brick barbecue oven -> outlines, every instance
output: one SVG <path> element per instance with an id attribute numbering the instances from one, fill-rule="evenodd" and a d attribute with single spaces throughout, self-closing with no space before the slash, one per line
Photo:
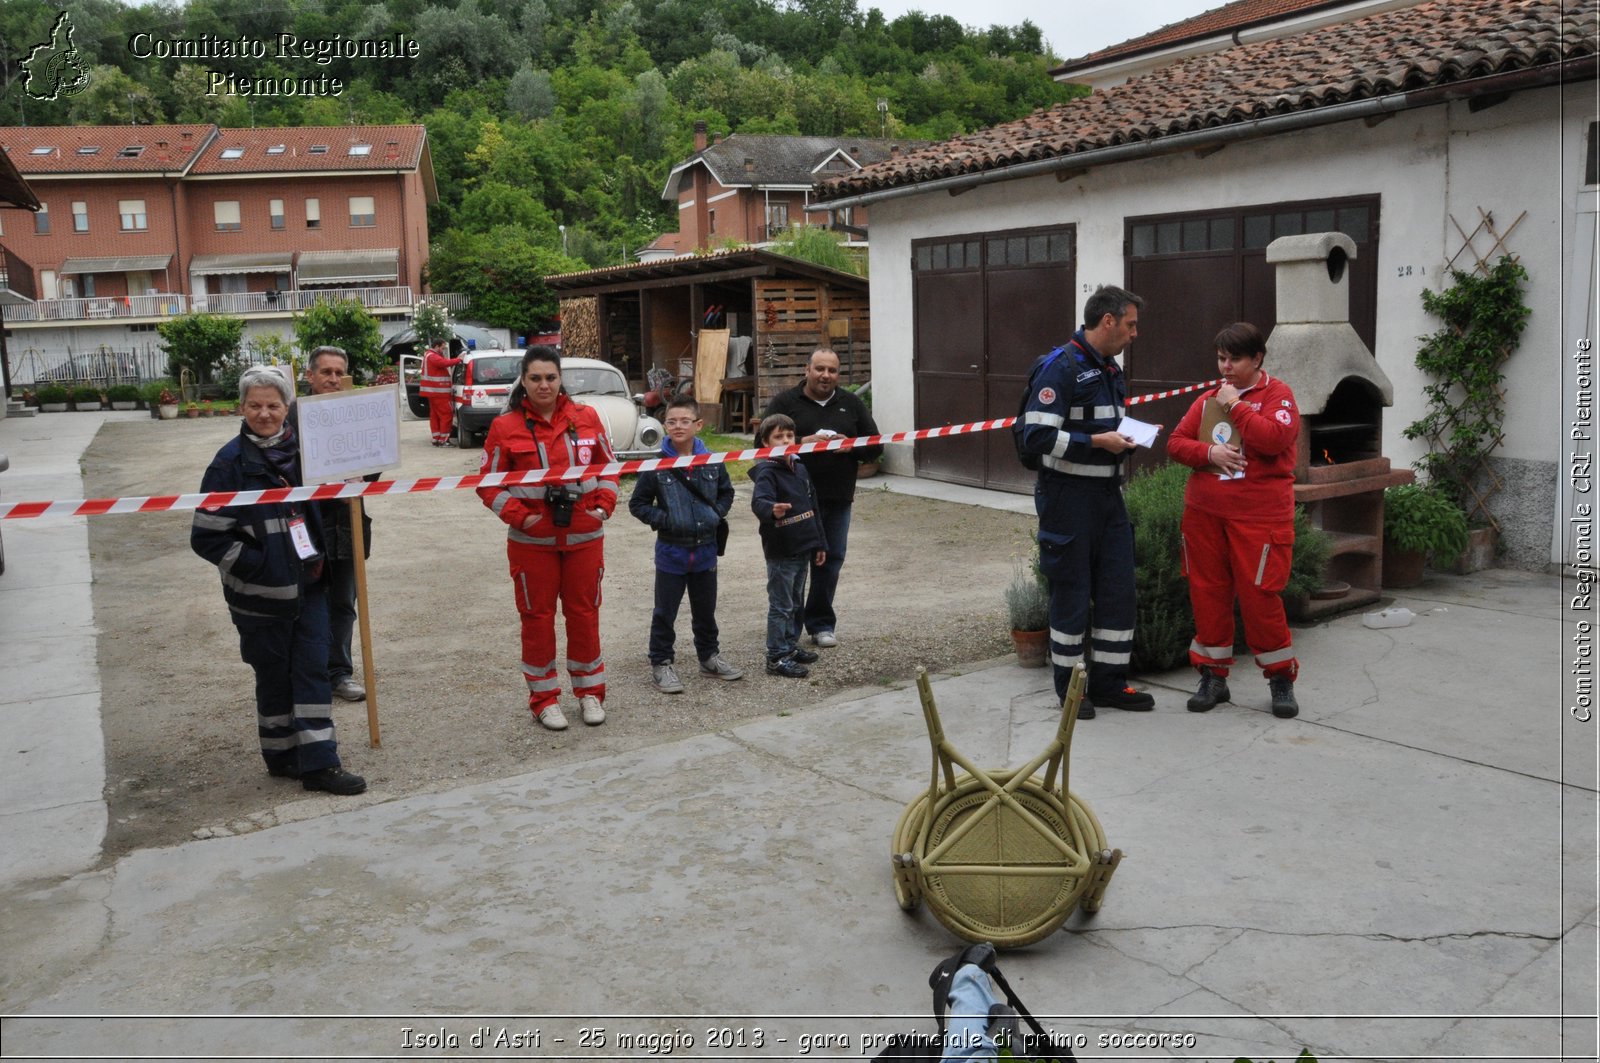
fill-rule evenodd
<path id="1" fill-rule="evenodd" d="M 1282 237 L 1267 246 L 1266 260 L 1275 267 L 1277 324 L 1268 339 L 1267 369 L 1292 387 L 1302 416 L 1296 473 L 1295 500 L 1307 507 L 1312 523 L 1330 535 L 1333 549 L 1326 572 L 1325 589 L 1300 609 L 1303 616 L 1315 616 L 1368 604 L 1380 598 L 1383 542 L 1383 489 L 1413 480 L 1411 470 L 1392 470 L 1390 460 L 1381 453 L 1383 408 L 1393 405 L 1392 385 L 1349 322 L 1348 263 L 1357 253 L 1352 239 L 1338 232 Z"/>

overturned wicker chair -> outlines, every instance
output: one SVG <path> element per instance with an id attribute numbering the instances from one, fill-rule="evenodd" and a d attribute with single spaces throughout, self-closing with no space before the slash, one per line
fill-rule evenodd
<path id="1" fill-rule="evenodd" d="M 1081 665 L 1073 675 L 1055 737 L 1040 755 L 1019 768 L 988 772 L 973 766 L 946 740 L 926 672 L 919 669 L 917 682 L 934 761 L 929 789 L 906 807 L 896 827 L 891 847 L 896 898 L 902 909 L 913 911 L 925 900 L 936 918 L 959 937 L 1008 949 L 1028 945 L 1054 932 L 1078 906 L 1087 914 L 1097 912 L 1122 853 L 1108 848 L 1102 827 L 1090 807 L 1067 788 L 1071 739 L 1086 681 Z"/>

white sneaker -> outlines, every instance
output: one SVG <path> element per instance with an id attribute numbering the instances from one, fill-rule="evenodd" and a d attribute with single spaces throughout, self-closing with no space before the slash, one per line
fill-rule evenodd
<path id="1" fill-rule="evenodd" d="M 812 640 L 815 645 L 821 648 L 835 648 L 838 644 L 838 639 L 833 631 L 820 631 L 813 634 Z"/>
<path id="2" fill-rule="evenodd" d="M 364 687 L 350 676 L 346 676 L 332 687 L 332 695 L 348 702 L 359 702 L 365 700 L 366 694 Z"/>
<path id="3" fill-rule="evenodd" d="M 592 695 L 583 695 L 579 700 L 582 720 L 586 725 L 595 726 L 605 723 L 607 716 L 604 708 L 599 698 Z"/>
<path id="4" fill-rule="evenodd" d="M 554 731 L 567 730 L 568 722 L 558 704 L 553 704 L 548 706 L 542 711 L 536 714 L 536 718 L 541 725 L 547 729 Z"/>

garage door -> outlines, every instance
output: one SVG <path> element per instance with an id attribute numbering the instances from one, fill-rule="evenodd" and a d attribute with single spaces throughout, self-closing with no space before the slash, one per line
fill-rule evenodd
<path id="1" fill-rule="evenodd" d="M 919 428 L 1014 416 L 1030 365 L 1037 357 L 1070 338 L 1075 328 L 1075 229 L 1067 226 L 962 235 L 913 242 L 915 417 Z M 1017 464 L 1009 432 L 989 432 L 917 443 L 917 474 L 950 482 L 1022 492 L 1031 491 L 1033 477 Z"/>
<path id="2" fill-rule="evenodd" d="M 1215 377 L 1215 353 L 1210 343 L 1223 326 L 1241 320 L 1256 324 L 1269 337 L 1275 322 L 1275 273 L 1265 260 L 1266 245 L 1278 237 L 1328 231 L 1344 232 L 1356 243 L 1357 257 L 1350 265 L 1351 323 L 1364 343 L 1373 349 L 1375 330 L 1379 200 L 1376 196 L 1244 207 L 1184 214 L 1131 218 L 1126 221 L 1127 287 L 1147 300 L 1140 317 L 1139 335 L 1125 359 L 1131 396 L 1169 389 Z M 1173 428 L 1194 398 L 1181 396 L 1140 406 L 1138 417 Z M 1137 452 L 1132 462 L 1134 470 L 1165 462 L 1165 449 L 1161 445 Z"/>

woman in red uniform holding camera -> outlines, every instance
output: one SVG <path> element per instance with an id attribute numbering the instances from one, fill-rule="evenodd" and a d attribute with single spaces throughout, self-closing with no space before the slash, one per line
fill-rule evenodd
<path id="1" fill-rule="evenodd" d="M 516 605 L 521 618 L 522 666 L 529 692 L 529 707 L 540 724 L 553 731 L 569 726 L 560 708 L 556 656 L 555 609 L 559 598 L 566 624 L 568 673 L 584 724 L 597 725 L 605 722 L 605 672 L 599 632 L 604 526 L 616 506 L 618 477 L 589 474 L 578 480 L 550 477 L 536 484 L 511 484 L 477 489 L 485 504 L 508 525 L 508 555 Z M 606 464 L 615 459 L 603 422 L 595 409 L 573 402 L 563 391 L 559 351 L 538 345 L 527 350 L 504 413 L 491 422 L 479 471 L 486 474 L 548 469 L 558 474 L 571 467 Z"/>
<path id="2" fill-rule="evenodd" d="M 1293 687 L 1299 670 L 1280 594 L 1290 574 L 1294 536 L 1294 474 L 1300 424 L 1296 400 L 1287 385 L 1264 372 L 1265 342 L 1257 327 L 1240 321 L 1222 330 L 1214 340 L 1218 369 L 1225 383 L 1195 401 L 1170 436 L 1167 447 L 1171 459 L 1194 469 L 1187 482 L 1182 526 L 1183 556 L 1197 631 L 1188 656 L 1201 675 L 1197 692 L 1186 703 L 1190 711 L 1203 712 L 1232 699 L 1226 680 L 1234 660 L 1233 602 L 1238 599 L 1248 646 L 1269 682 L 1272 712 L 1282 719 L 1299 713 Z M 1197 437 L 1206 400 L 1213 399 L 1227 410 L 1232 429 L 1213 438 Z"/>

